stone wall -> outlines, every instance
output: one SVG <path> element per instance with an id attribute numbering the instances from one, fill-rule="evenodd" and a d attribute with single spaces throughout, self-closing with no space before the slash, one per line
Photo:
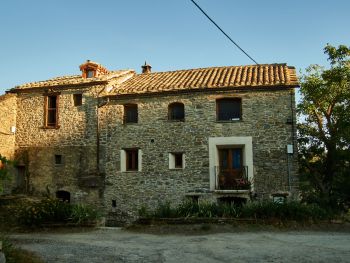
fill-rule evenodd
<path id="1" fill-rule="evenodd" d="M 11 132 L 11 127 L 16 127 L 16 114 L 17 110 L 16 103 L 16 94 L 7 94 L 0 96 L 0 154 L 8 158 L 9 159 L 13 159 L 14 155 L 15 147 L 15 133 Z"/>
<path id="2" fill-rule="evenodd" d="M 281 192 L 291 192 L 295 194 L 297 182 L 297 162 L 294 125 L 286 123 L 294 113 L 294 93 L 290 90 L 276 90 L 272 91 L 220 92 L 179 94 L 132 98 L 118 98 L 102 108 L 101 119 L 104 128 L 101 134 L 101 141 L 105 142 L 105 170 L 106 174 L 105 205 L 108 211 L 112 211 L 112 200 L 116 201 L 116 209 L 123 211 L 130 211 L 134 216 L 142 206 L 155 207 L 158 202 L 168 200 L 175 204 L 181 201 L 188 193 L 201 192 L 215 198 L 221 197 L 210 190 L 210 181 L 209 152 L 208 145 L 209 137 L 217 137 L 248 136 L 252 137 L 254 190 L 258 198 L 270 198 L 272 193 Z M 216 122 L 216 99 L 224 97 L 238 97 L 242 99 L 242 121 L 222 122 Z M 132 172 L 121 172 L 121 150 L 125 148 L 139 148 L 142 152 L 142 171 Z M 138 104 L 139 118 L 138 124 L 123 124 L 123 104 L 134 103 Z M 168 104 L 179 101 L 185 105 L 185 121 L 168 121 Z M 170 152 L 184 152 L 186 165 L 184 169 L 169 169 L 169 156 Z M 287 144 L 294 144 L 294 154 L 289 157 L 289 167 L 291 182 L 291 190 L 288 181 Z"/>
<path id="3" fill-rule="evenodd" d="M 48 194 L 55 195 L 56 191 L 63 190 L 71 193 L 71 201 L 76 202 L 84 202 L 96 204 L 100 204 L 102 187 L 102 179 L 97 168 L 97 106 L 96 96 L 103 86 L 88 87 L 90 88 L 52 90 L 56 92 L 60 92 L 59 96 L 58 121 L 59 128 L 46 128 L 44 124 L 45 114 L 45 91 L 39 89 L 35 91 L 22 92 L 18 94 L 17 110 L 16 157 L 20 168 L 25 171 L 26 191 L 31 194 L 38 195 Z M 83 93 L 83 105 L 74 107 L 73 97 L 75 93 Z M 62 156 L 62 164 L 56 164 L 56 155 Z"/>

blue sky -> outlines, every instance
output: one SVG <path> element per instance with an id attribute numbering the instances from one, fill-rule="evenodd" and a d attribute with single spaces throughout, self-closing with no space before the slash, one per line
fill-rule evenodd
<path id="1" fill-rule="evenodd" d="M 80 74 L 78 66 L 88 59 L 99 62 L 111 70 L 132 68 L 139 72 L 145 60 L 152 65 L 154 71 L 161 71 L 216 66 L 253 64 L 252 62 L 225 38 L 199 11 L 189 0 L 131 0 L 125 1 L 119 0 L 7 0 L 0 3 L 0 94 L 11 87 L 28 82 L 43 80 L 58 76 Z M 274 0 L 256 1 L 212 0 L 196 0 L 199 5 L 244 49 L 259 63 L 286 63 L 300 70 L 311 64 L 327 65 L 326 57 L 323 53 L 323 47 L 328 43 L 336 46 L 340 44 L 350 45 L 350 1 L 346 0 L 319 1 L 313 0 L 278 1 Z"/>

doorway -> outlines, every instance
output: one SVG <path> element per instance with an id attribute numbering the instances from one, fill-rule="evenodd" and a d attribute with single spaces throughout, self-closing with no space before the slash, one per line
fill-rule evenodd
<path id="1" fill-rule="evenodd" d="M 219 189 L 235 189 L 237 184 L 237 180 L 243 178 L 243 161 L 242 148 L 222 148 L 218 149 L 219 153 Z"/>

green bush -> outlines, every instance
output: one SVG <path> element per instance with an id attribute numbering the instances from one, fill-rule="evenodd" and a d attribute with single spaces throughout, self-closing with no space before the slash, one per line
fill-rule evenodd
<path id="1" fill-rule="evenodd" d="M 80 205 L 73 205 L 71 209 L 70 220 L 73 223 L 79 224 L 88 223 L 97 219 L 101 216 L 100 215 L 97 210 L 94 209 L 88 206 L 83 205 L 79 204 Z"/>
<path id="2" fill-rule="evenodd" d="M 148 210 L 147 206 L 143 205 L 138 211 L 138 215 L 141 217 L 147 218 L 151 217 L 150 212 Z"/>
<path id="3" fill-rule="evenodd" d="M 47 198 L 42 201 L 23 205 L 19 209 L 19 223 L 30 226 L 32 225 L 37 226 L 43 223 L 54 222 L 61 222 L 66 221 L 69 217 L 71 213 L 71 204 L 57 199 Z"/>
<path id="4" fill-rule="evenodd" d="M 175 208 L 172 208 L 170 202 L 160 203 L 153 213 L 149 213 L 145 207 L 139 211 L 140 216 L 147 217 L 161 218 L 182 217 L 226 218 L 236 218 L 259 219 L 266 220 L 277 219 L 283 221 L 291 220 L 298 221 L 315 221 L 328 219 L 332 218 L 332 214 L 320 207 L 314 204 L 304 204 L 294 201 L 281 204 L 270 201 L 256 202 L 248 203 L 242 206 L 232 204 L 201 202 L 184 201 Z"/>
<path id="5" fill-rule="evenodd" d="M 176 217 L 176 211 L 173 209 L 172 208 L 169 201 L 164 201 L 166 202 L 159 202 L 157 207 L 155 211 L 153 216 L 159 218 L 169 218 Z"/>
<path id="6" fill-rule="evenodd" d="M 257 202 L 249 203 L 242 207 L 241 213 L 241 217 L 245 218 L 266 219 L 292 220 L 298 221 L 321 220 L 328 219 L 332 216 L 327 211 L 316 205 L 312 204 L 303 204 L 299 202 L 294 201 L 281 204 L 268 201 L 270 202 L 264 201 L 266 202 Z"/>
<path id="7" fill-rule="evenodd" d="M 99 214 L 96 210 L 84 205 L 73 205 L 67 202 L 57 199 L 47 198 L 39 202 L 35 202 L 23 205 L 19 208 L 18 215 L 18 219 L 21 224 L 28 226 L 39 226 L 45 223 L 73 223 L 80 224 L 89 222 L 95 220 L 99 218 Z"/>

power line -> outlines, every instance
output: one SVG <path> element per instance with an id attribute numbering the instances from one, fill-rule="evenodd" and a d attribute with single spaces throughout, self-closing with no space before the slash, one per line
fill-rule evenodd
<path id="1" fill-rule="evenodd" d="M 210 18 L 207 14 L 194 0 L 190 0 L 208 19 L 225 35 L 237 48 L 238 48 L 249 58 L 256 64 L 258 65 L 260 63 L 258 63 L 246 52 L 234 41 L 216 24 L 214 20 Z"/>

